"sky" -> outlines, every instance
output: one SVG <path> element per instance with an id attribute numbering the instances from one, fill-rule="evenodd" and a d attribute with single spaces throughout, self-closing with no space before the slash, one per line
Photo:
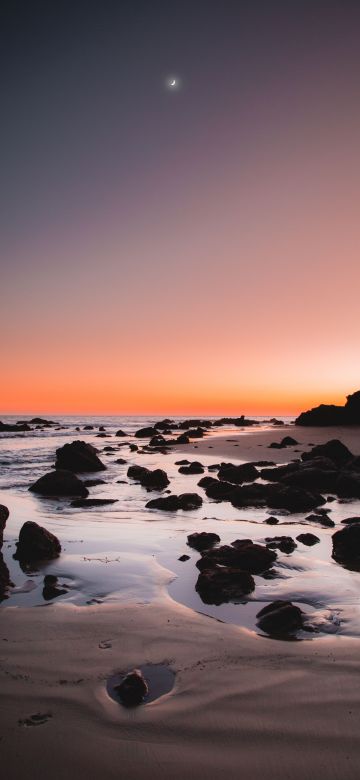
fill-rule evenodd
<path id="1" fill-rule="evenodd" d="M 344 403 L 346 395 L 360 388 L 359 246 L 360 160 L 360 3 L 348 0 L 115 0 L 3 0 L 0 12 L 0 298 L 0 413 L 238 414 L 295 413 L 321 402 Z M 168 78 L 176 78 L 176 88 L 168 88 Z"/>

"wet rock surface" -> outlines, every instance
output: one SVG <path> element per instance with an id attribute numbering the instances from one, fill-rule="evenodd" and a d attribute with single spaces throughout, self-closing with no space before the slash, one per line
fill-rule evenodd
<path id="1" fill-rule="evenodd" d="M 56 450 L 56 461 L 55 465 L 56 469 L 64 469 L 78 473 L 85 472 L 93 472 L 105 470 L 106 466 L 101 461 L 98 456 L 95 448 L 91 445 L 83 441 L 78 440 L 67 444 Z"/>
<path id="2" fill-rule="evenodd" d="M 29 487 L 29 491 L 33 492 L 46 497 L 73 496 L 87 497 L 89 492 L 84 483 L 72 472 L 67 470 L 58 469 L 44 475 L 37 480 L 34 484 Z"/>
<path id="3" fill-rule="evenodd" d="M 148 692 L 148 685 L 140 670 L 136 669 L 132 672 L 128 673 L 124 679 L 115 689 L 118 696 L 122 704 L 127 707 L 137 706 L 143 702 Z"/>
<path id="4" fill-rule="evenodd" d="M 303 613 L 301 609 L 288 601 L 277 600 L 273 602 L 262 609 L 257 614 L 257 620 L 259 628 L 266 633 L 271 635 L 280 637 L 294 634 L 303 627 Z"/>
<path id="5" fill-rule="evenodd" d="M 48 560 L 56 558 L 60 555 L 61 550 L 61 546 L 57 537 L 45 528 L 32 521 L 27 521 L 22 527 L 19 534 L 19 540 L 17 543 L 17 550 L 13 558 L 26 562 Z"/>
<path id="6" fill-rule="evenodd" d="M 216 544 L 220 542 L 220 538 L 217 533 L 207 532 L 195 532 L 187 536 L 188 545 L 198 551 L 208 550 Z"/>
<path id="7" fill-rule="evenodd" d="M 219 605 L 226 602 L 233 601 L 237 599 L 241 599 L 255 589 L 255 582 L 251 574 L 242 570 L 225 566 L 215 566 L 217 567 L 202 570 L 197 578 L 196 589 L 204 603 Z"/>

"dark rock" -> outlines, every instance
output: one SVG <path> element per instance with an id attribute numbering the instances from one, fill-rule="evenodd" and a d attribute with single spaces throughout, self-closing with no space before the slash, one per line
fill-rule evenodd
<path id="1" fill-rule="evenodd" d="M 91 445 L 82 441 L 76 441 L 67 444 L 56 450 L 56 458 L 55 469 L 64 469 L 78 473 L 83 472 L 90 472 L 106 470 L 106 466 L 101 462 L 96 453 L 96 449 Z"/>
<path id="2" fill-rule="evenodd" d="M 115 503 L 118 499 L 87 498 L 82 499 L 77 499 L 71 502 L 71 507 L 81 508 L 101 506 Z"/>
<path id="3" fill-rule="evenodd" d="M 140 481 L 141 485 L 151 490 L 162 490 L 170 484 L 168 477 L 165 471 L 161 469 L 156 469 L 152 471 L 146 469 L 145 473 L 141 476 Z"/>
<path id="4" fill-rule="evenodd" d="M 326 405 L 323 404 L 308 411 L 302 413 L 294 422 L 298 425 L 326 426 L 339 425 L 360 425 L 360 390 L 351 395 L 347 396 L 347 400 L 345 406 Z"/>
<path id="5" fill-rule="evenodd" d="M 108 438 L 109 436 L 110 435 L 104 432 L 100 432 L 96 434 L 97 437 L 102 438 Z"/>
<path id="6" fill-rule="evenodd" d="M 275 516 L 270 516 L 264 520 L 265 523 L 269 525 L 275 525 L 279 523 L 279 522 L 278 518 L 274 517 Z"/>
<path id="7" fill-rule="evenodd" d="M 360 517 L 356 516 L 348 518 L 342 520 L 341 523 L 347 525 L 355 523 L 360 523 Z"/>
<path id="8" fill-rule="evenodd" d="M 290 436 L 286 436 L 280 441 L 282 442 L 274 442 L 269 445 L 270 448 L 279 449 L 285 448 L 288 446 L 293 446 L 298 444 L 298 443 L 295 439 Z"/>
<path id="9" fill-rule="evenodd" d="M 121 429 L 117 431 L 115 435 L 117 436 L 115 437 L 126 437 L 129 435 L 123 431 L 124 430 L 121 430 Z"/>
<path id="10" fill-rule="evenodd" d="M 185 554 L 184 554 L 178 558 L 179 561 L 184 562 L 190 559 L 190 556 Z"/>
<path id="11" fill-rule="evenodd" d="M 360 525 L 356 523 L 352 523 L 335 532 L 332 537 L 332 541 L 333 549 L 332 556 L 335 561 L 342 564 L 352 570 L 360 571 Z"/>
<path id="12" fill-rule="evenodd" d="M 260 574 L 267 570 L 273 564 L 277 557 L 275 552 L 260 544 L 255 544 L 249 539 L 243 540 L 236 540 L 231 546 L 225 545 L 212 550 L 207 550 L 203 558 L 204 568 L 211 568 L 211 565 L 229 566 L 232 568 L 236 568 L 255 574 Z"/>
<path id="13" fill-rule="evenodd" d="M 299 469 L 300 465 L 300 461 L 295 462 L 279 466 L 272 468 L 263 468 L 260 473 L 261 478 L 265 480 L 273 482 L 277 482 L 289 474 L 294 473 Z"/>
<path id="14" fill-rule="evenodd" d="M 152 447 L 161 447 L 166 445 L 166 439 L 161 435 L 155 435 L 150 439 L 149 446 Z"/>
<path id="15" fill-rule="evenodd" d="M 186 511 L 196 509 L 200 507 L 203 502 L 201 496 L 195 493 L 184 493 L 179 495 L 179 508 Z"/>
<path id="16" fill-rule="evenodd" d="M 241 486 L 235 488 L 230 497 L 231 504 L 236 507 L 240 508 L 252 506 L 257 507 L 265 506 L 268 502 L 269 497 L 273 486 L 264 485 L 260 483 L 254 483 Z"/>
<path id="17" fill-rule="evenodd" d="M 218 482 L 218 480 L 213 477 L 209 476 L 206 476 L 201 478 L 197 484 L 201 487 L 206 488 L 210 485 L 211 485 Z"/>
<path id="18" fill-rule="evenodd" d="M 335 469 L 333 471 L 316 468 L 300 468 L 300 469 L 283 477 L 281 481 L 286 485 L 289 485 L 304 488 L 310 490 L 315 490 L 320 492 L 331 491 L 335 489 L 335 485 L 337 482 L 338 473 Z"/>
<path id="19" fill-rule="evenodd" d="M 19 534 L 19 540 L 17 543 L 17 551 L 13 557 L 18 560 L 31 562 L 56 558 L 60 555 L 61 549 L 60 543 L 56 536 L 46 529 L 31 521 L 27 521 L 22 527 Z"/>
<path id="20" fill-rule="evenodd" d="M 189 436 L 188 435 L 184 433 L 184 434 L 179 435 L 176 440 L 178 444 L 189 444 L 190 442 Z"/>
<path id="21" fill-rule="evenodd" d="M 315 508 L 324 504 L 325 500 L 322 495 L 315 492 L 311 492 L 299 487 L 284 486 L 275 488 L 268 496 L 268 506 L 272 508 L 285 509 L 289 510 L 291 512 L 305 512 Z"/>
<path id="22" fill-rule="evenodd" d="M 303 627 L 303 614 L 300 608 L 287 601 L 278 600 L 273 602 L 262 609 L 257 615 L 257 622 L 260 629 L 266 633 L 272 635 L 283 635 L 292 634 Z"/>
<path id="23" fill-rule="evenodd" d="M 63 588 L 59 588 L 57 585 L 58 579 L 55 575 L 45 575 L 43 583 L 43 591 L 42 593 L 44 600 L 48 601 L 58 597 L 67 593 L 67 590 Z"/>
<path id="24" fill-rule="evenodd" d="M 344 471 L 338 475 L 333 491 L 341 498 L 360 498 L 360 473 L 350 472 Z"/>
<path id="25" fill-rule="evenodd" d="M 188 429 L 187 432 L 187 437 L 190 438 L 202 438 L 204 435 L 204 430 L 200 427 L 196 427 L 198 428 Z"/>
<path id="26" fill-rule="evenodd" d="M 146 504 L 146 508 L 158 509 L 166 511 L 176 511 L 180 509 L 186 511 L 199 508 L 202 504 L 202 499 L 197 493 L 185 493 L 178 496 L 172 495 L 151 500 Z"/>
<path id="27" fill-rule="evenodd" d="M 200 462 L 195 461 L 190 463 L 190 465 L 186 466 L 181 466 L 179 469 L 179 473 L 186 474 L 199 474 L 204 473 L 204 468 Z"/>
<path id="28" fill-rule="evenodd" d="M 64 496 L 79 496 L 84 497 L 88 496 L 89 491 L 83 482 L 71 471 L 58 469 L 44 475 L 37 480 L 34 484 L 29 487 L 29 491 L 45 496 L 51 497 Z"/>
<path id="29" fill-rule="evenodd" d="M 22 432 L 31 431 L 31 427 L 27 423 L 17 424 L 7 424 L 0 421 L 0 433 L 5 432 Z"/>
<path id="30" fill-rule="evenodd" d="M 157 429 L 153 427 L 145 427 L 141 429 L 140 429 L 135 433 L 135 437 L 138 438 L 150 438 L 157 435 Z"/>
<path id="31" fill-rule="evenodd" d="M 311 533 L 301 533 L 296 537 L 298 541 L 307 546 L 312 546 L 320 542 L 320 539 L 315 535 Z"/>
<path id="32" fill-rule="evenodd" d="M 106 452 L 113 452 L 117 451 L 116 448 L 110 445 L 106 445 L 108 446 L 105 446 L 103 451 Z"/>
<path id="33" fill-rule="evenodd" d="M 175 465 L 183 466 L 181 465 L 189 465 L 190 463 L 190 461 L 186 459 L 182 459 L 182 460 L 177 461 L 176 460 Z"/>
<path id="34" fill-rule="evenodd" d="M 129 673 L 119 685 L 115 687 L 115 690 L 118 695 L 121 702 L 124 706 L 129 707 L 136 706 L 142 703 L 148 692 L 148 686 L 140 670 L 134 670 L 133 672 Z"/>
<path id="35" fill-rule="evenodd" d="M 0 602 L 7 597 L 8 588 L 13 584 L 10 579 L 10 575 L 9 570 L 4 560 L 1 551 L 0 554 Z"/>
<path id="36" fill-rule="evenodd" d="M 319 456 L 328 458 L 334 462 L 337 467 L 341 468 L 354 458 L 353 454 L 350 451 L 340 440 L 334 439 L 322 445 L 318 445 L 314 447 L 308 452 L 302 454 L 302 461 L 313 460 L 314 458 Z"/>
<path id="37" fill-rule="evenodd" d="M 306 520 L 308 522 L 322 525 L 324 527 L 334 527 L 335 525 L 334 521 L 333 521 L 325 515 L 319 513 L 315 514 L 307 515 Z"/>
<path id="38" fill-rule="evenodd" d="M 270 538 L 266 538 L 267 547 L 270 549 L 277 549 L 282 552 L 287 554 L 291 554 L 295 550 L 297 546 L 295 542 L 291 537 L 287 536 L 277 536 Z"/>
<path id="39" fill-rule="evenodd" d="M 200 572 L 195 588 L 204 603 L 219 605 L 234 600 L 241 599 L 246 595 L 253 591 L 255 587 L 254 579 L 250 573 L 235 568 L 219 566 L 214 568 L 204 570 Z"/>
<path id="40" fill-rule="evenodd" d="M 106 429 L 105 426 L 99 426 L 99 431 L 101 432 L 105 432 Z"/>
<path id="41" fill-rule="evenodd" d="M 201 532 L 199 533 L 195 532 L 187 536 L 188 545 L 198 551 L 208 550 L 220 541 L 220 537 L 216 533 L 206 532 Z"/>
<path id="42" fill-rule="evenodd" d="M 115 463 L 119 465 L 125 465 L 127 463 L 126 459 L 122 458 L 120 458 L 116 460 Z"/>
<path id="43" fill-rule="evenodd" d="M 94 426 L 92 425 L 85 425 L 83 429 L 84 430 L 94 430 Z"/>
<path id="44" fill-rule="evenodd" d="M 223 480 L 231 483 L 240 484 L 244 482 L 252 482 L 259 477 L 259 473 L 255 466 L 249 463 L 238 465 L 223 463 L 221 466 L 218 473 L 219 480 Z"/>
<path id="45" fill-rule="evenodd" d="M 133 452 L 138 451 L 138 446 L 135 444 L 130 444 L 129 447 L 131 449 L 129 450 Z"/>
<path id="46" fill-rule="evenodd" d="M 214 480 L 212 484 L 208 485 L 205 489 L 206 497 L 219 501 L 230 501 L 231 497 L 234 492 L 235 488 L 234 484 L 225 482 L 225 481 Z"/>

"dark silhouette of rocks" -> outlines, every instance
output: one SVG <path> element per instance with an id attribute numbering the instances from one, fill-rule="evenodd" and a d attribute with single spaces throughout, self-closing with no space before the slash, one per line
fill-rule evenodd
<path id="1" fill-rule="evenodd" d="M 121 429 L 117 431 L 115 435 L 117 436 L 115 437 L 126 437 L 129 435 L 123 431 L 124 430 L 121 430 Z"/>
<path id="2" fill-rule="evenodd" d="M 150 438 L 157 435 L 158 432 L 156 428 L 152 427 L 145 427 L 141 429 L 140 429 L 135 433 L 135 437 L 138 438 Z"/>
<path id="3" fill-rule="evenodd" d="M 214 479 L 214 481 L 205 488 L 205 492 L 208 498 L 218 501 L 230 501 L 232 495 L 236 489 L 235 484 L 226 482 Z"/>
<path id="4" fill-rule="evenodd" d="M 302 412 L 295 420 L 295 425 L 306 426 L 322 426 L 345 425 L 360 425 L 360 391 L 358 391 L 347 397 L 346 405 L 342 406 L 330 405 L 322 404 L 305 412 Z"/>
<path id="5" fill-rule="evenodd" d="M 189 436 L 188 435 L 184 433 L 184 434 L 179 435 L 176 440 L 177 443 L 180 444 L 189 444 L 190 442 Z"/>
<path id="6" fill-rule="evenodd" d="M 24 422 L 25 423 L 16 424 L 4 423 L 0 421 L 0 433 L 3 432 L 23 432 L 30 431 L 32 430 L 29 424 Z"/>
<path id="7" fill-rule="evenodd" d="M 34 484 L 29 487 L 29 491 L 48 497 L 69 496 L 74 496 L 87 497 L 89 492 L 84 483 L 71 471 L 61 469 L 57 469 L 44 475 L 37 480 Z"/>
<path id="8" fill-rule="evenodd" d="M 267 548 L 266 546 L 254 543 L 249 539 L 237 540 L 230 545 L 226 545 L 213 549 L 206 550 L 203 555 L 201 560 L 196 563 L 197 567 L 201 569 L 212 568 L 217 565 L 222 566 L 227 566 L 249 572 L 252 574 L 261 574 L 269 569 L 273 564 L 277 557 L 276 552 Z"/>
<path id="9" fill-rule="evenodd" d="M 179 469 L 179 473 L 184 474 L 200 474 L 204 473 L 204 468 L 202 464 L 199 462 L 195 461 L 188 464 L 190 465 L 185 466 L 181 466 Z"/>
<path id="10" fill-rule="evenodd" d="M 273 602 L 262 609 L 257 615 L 257 623 L 260 629 L 266 633 L 276 636 L 288 635 L 294 633 L 303 627 L 303 614 L 300 608 L 287 601 L 278 600 Z"/>
<path id="11" fill-rule="evenodd" d="M 356 523 L 352 523 L 335 532 L 332 537 L 332 544 L 333 548 L 332 555 L 333 559 L 337 562 L 352 570 L 360 571 L 360 525 Z"/>
<path id="12" fill-rule="evenodd" d="M 206 488 L 215 483 L 218 483 L 218 480 L 216 478 L 209 476 L 205 476 L 200 479 L 198 483 L 197 483 L 199 487 Z"/>
<path id="13" fill-rule="evenodd" d="M 339 497 L 344 498 L 360 498 L 360 473 L 355 473 L 344 471 L 338 475 L 335 485 L 334 491 Z"/>
<path id="14" fill-rule="evenodd" d="M 85 472 L 92 472 L 106 470 L 106 467 L 98 457 L 96 449 L 91 445 L 79 440 L 66 444 L 62 447 L 56 450 L 56 458 L 55 469 L 64 469 L 78 473 Z"/>
<path id="15" fill-rule="evenodd" d="M 22 527 L 19 534 L 19 540 L 17 543 L 17 551 L 13 557 L 18 560 L 25 562 L 29 562 L 53 559 L 59 557 L 61 550 L 61 546 L 59 541 L 55 535 L 43 527 L 32 521 L 27 521 Z"/>
<path id="16" fill-rule="evenodd" d="M 90 424 L 86 425 L 85 425 L 83 429 L 84 430 L 94 430 L 94 426 L 92 425 L 88 425 Z"/>
<path id="17" fill-rule="evenodd" d="M 305 518 L 307 522 L 318 524 L 322 526 L 323 527 L 334 527 L 335 525 L 334 521 L 333 521 L 325 514 L 321 514 L 319 510 L 318 511 L 319 513 L 309 515 Z"/>
<path id="18" fill-rule="evenodd" d="M 302 454 L 301 459 L 304 461 L 313 460 L 318 457 L 324 457 L 330 459 L 336 466 L 340 468 L 352 461 L 354 457 L 350 450 L 339 440 L 333 439 L 324 444 L 315 446 L 308 452 Z"/>
<path id="19" fill-rule="evenodd" d="M 146 508 L 157 509 L 164 511 L 175 511 L 179 510 L 190 511 L 199 508 L 203 502 L 201 496 L 195 493 L 186 493 L 178 495 L 171 495 L 151 500 L 146 504 Z"/>
<path id="20" fill-rule="evenodd" d="M 303 544 L 307 546 L 312 546 L 320 542 L 320 538 L 315 535 L 311 533 L 301 533 L 295 538 Z"/>
<path id="21" fill-rule="evenodd" d="M 140 670 L 136 670 L 126 675 L 126 676 L 119 685 L 114 688 L 122 704 L 127 707 L 137 706 L 137 705 L 141 704 L 148 693 L 148 686 Z"/>
<path id="22" fill-rule="evenodd" d="M 277 509 L 287 509 L 288 511 L 296 513 L 309 511 L 326 503 L 324 497 L 319 493 L 315 492 L 311 492 L 300 487 L 286 486 L 279 486 L 269 494 L 267 503 L 269 507 Z"/>
<path id="23" fill-rule="evenodd" d="M 356 523 L 360 523 L 360 517 L 356 516 L 348 518 L 346 518 L 341 521 L 341 524 L 349 525 L 350 524 Z"/>
<path id="24" fill-rule="evenodd" d="M 187 536 L 188 545 L 193 548 L 200 552 L 201 551 L 208 550 L 216 544 L 220 542 L 220 538 L 217 533 L 207 532 L 195 532 Z"/>
<path id="25" fill-rule="evenodd" d="M 0 505 L 0 551 L 3 543 L 3 534 L 6 523 L 9 516 L 9 512 L 8 508 L 4 505 Z"/>
<path id="26" fill-rule="evenodd" d="M 130 478 L 139 481 L 142 486 L 147 488 L 150 490 L 162 490 L 170 483 L 166 472 L 161 469 L 156 469 L 152 471 L 144 467 L 134 465 L 129 467 L 126 475 Z"/>
<path id="27" fill-rule="evenodd" d="M 253 591 L 255 587 L 254 579 L 250 573 L 234 568 L 221 566 L 201 571 L 198 577 L 195 588 L 204 603 L 218 605 L 232 601 L 241 599 L 246 595 Z"/>
<path id="28" fill-rule="evenodd" d="M 280 441 L 282 442 L 272 442 L 269 446 L 269 448 L 278 449 L 282 449 L 291 446 L 297 445 L 298 443 L 295 439 L 290 436 L 286 436 Z"/>
<path id="29" fill-rule="evenodd" d="M 190 556 L 185 554 L 182 555 L 177 559 L 182 562 L 187 562 L 185 561 L 190 560 Z"/>
<path id="30" fill-rule="evenodd" d="M 285 536 L 270 537 L 272 538 L 267 537 L 265 540 L 267 544 L 268 549 L 277 549 L 282 552 L 287 554 L 291 554 L 295 550 L 297 546 L 295 542 L 292 538 L 293 537 Z"/>
<path id="31" fill-rule="evenodd" d="M 274 517 L 275 516 L 270 516 L 265 519 L 264 522 L 265 523 L 269 525 L 277 525 L 279 522 L 278 518 Z"/>
<path id="32" fill-rule="evenodd" d="M 244 482 L 251 482 L 259 477 L 259 472 L 255 466 L 250 463 L 240 464 L 242 465 L 236 465 L 229 463 L 222 463 L 218 472 L 218 476 L 219 480 L 225 481 L 236 484 L 241 484 Z"/>
<path id="33" fill-rule="evenodd" d="M 59 588 L 57 584 L 58 582 L 58 577 L 54 575 L 45 575 L 43 583 L 43 591 L 42 593 L 44 600 L 48 601 L 58 597 L 65 594 L 69 591 L 63 588 Z"/>
<path id="34" fill-rule="evenodd" d="M 98 478 L 99 479 L 94 478 L 96 479 L 92 479 L 84 480 L 83 483 L 86 487 L 92 487 L 97 486 L 102 484 L 106 484 L 106 481 L 102 479 Z"/>

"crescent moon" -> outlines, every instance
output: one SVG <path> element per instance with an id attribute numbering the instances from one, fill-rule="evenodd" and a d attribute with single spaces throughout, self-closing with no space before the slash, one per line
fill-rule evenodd
<path id="1" fill-rule="evenodd" d="M 174 79 L 170 81 L 170 86 L 175 86 L 176 84 L 176 80 Z"/>

